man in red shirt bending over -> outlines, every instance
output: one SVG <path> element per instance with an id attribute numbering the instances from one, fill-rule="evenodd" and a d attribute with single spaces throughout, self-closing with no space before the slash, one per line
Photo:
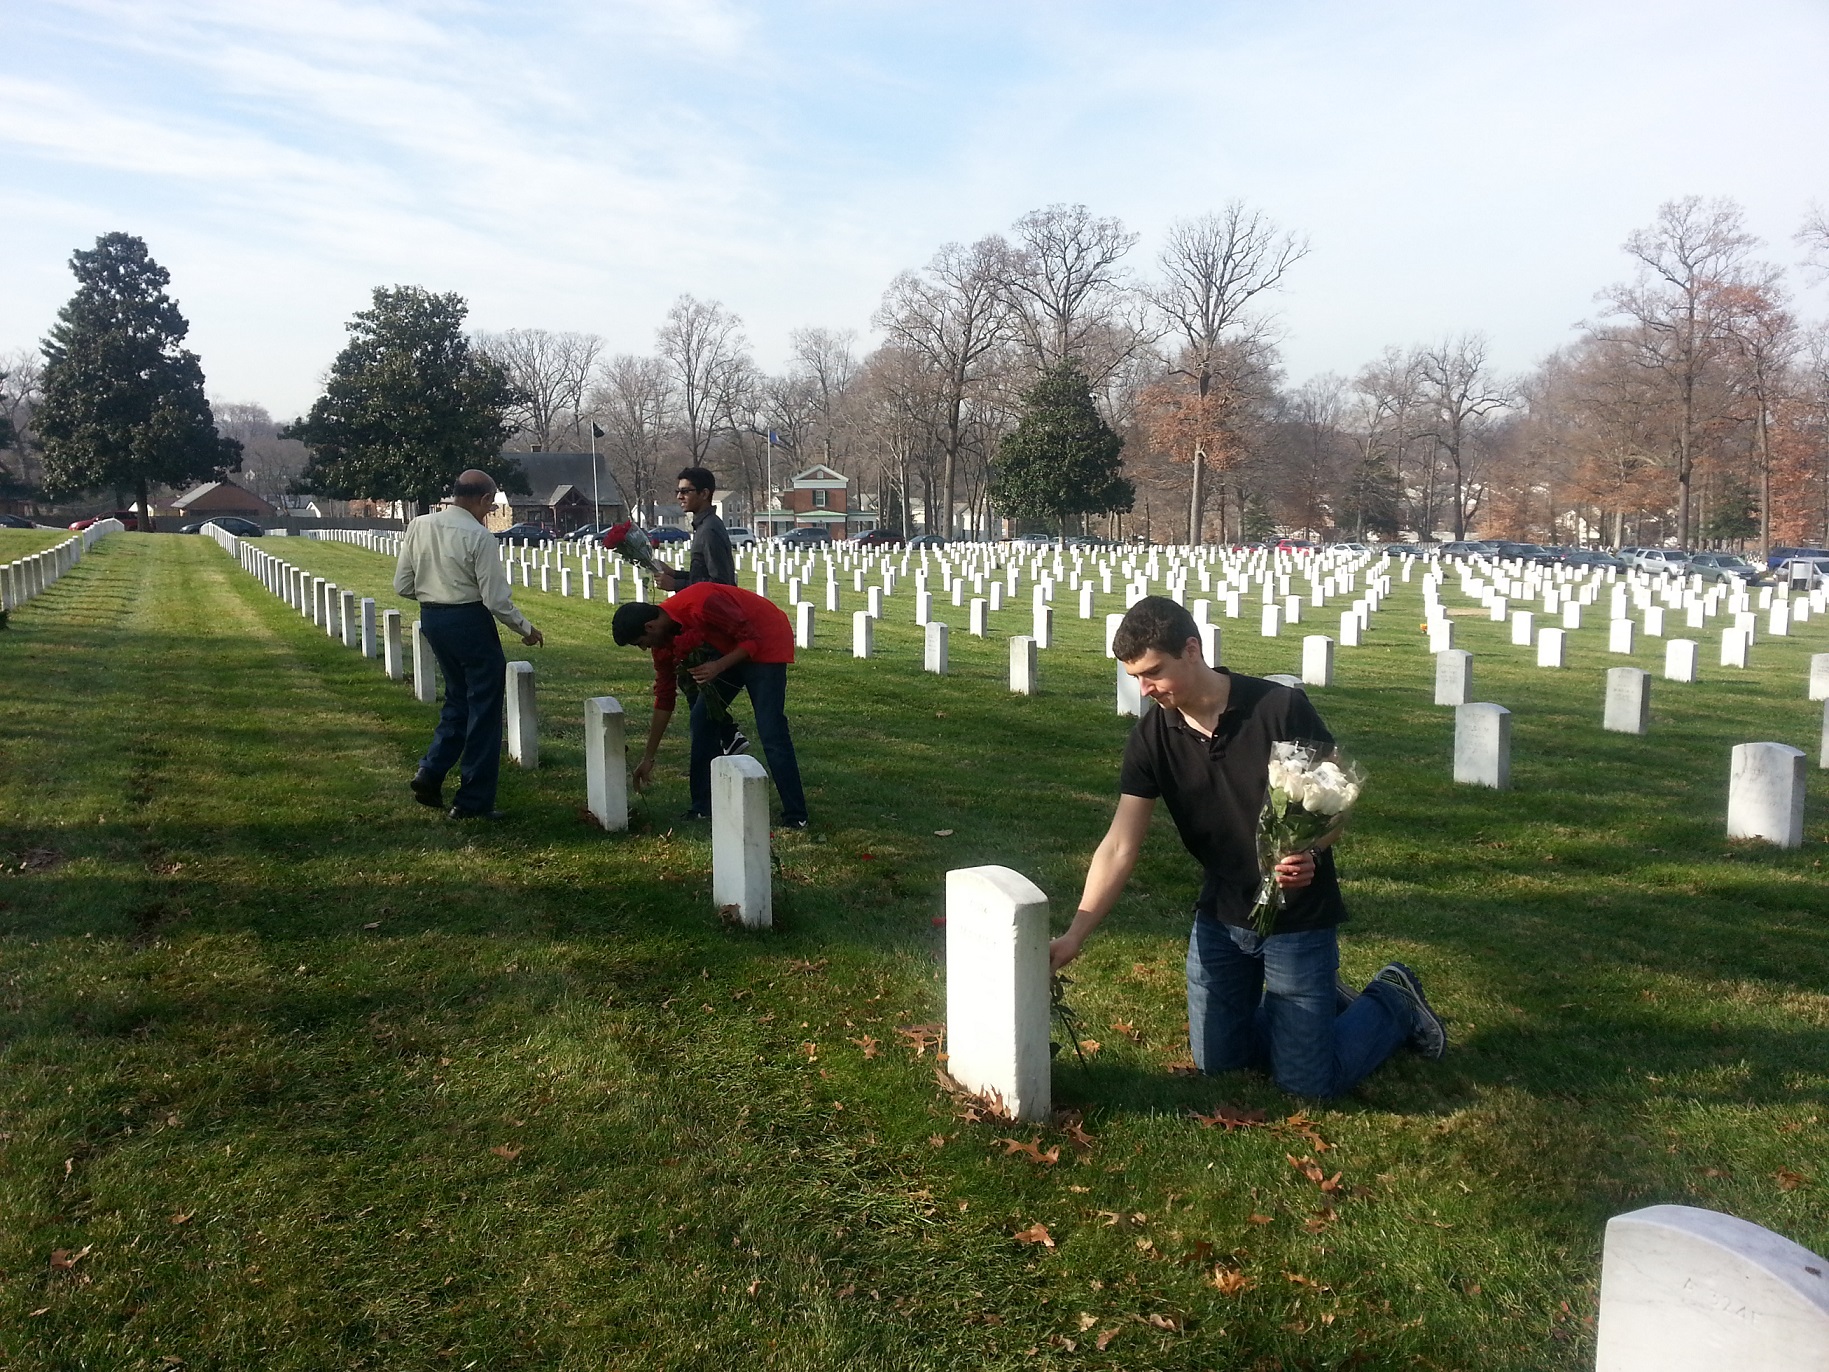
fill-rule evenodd
<path id="1" fill-rule="evenodd" d="M 759 738 L 781 800 L 784 828 L 806 829 L 807 807 L 785 708 L 786 666 L 794 661 L 794 640 L 787 617 L 773 602 L 738 587 L 704 581 L 685 588 L 659 605 L 637 602 L 618 607 L 612 622 L 613 639 L 618 646 L 634 646 L 651 651 L 655 669 L 654 709 L 645 751 L 632 776 L 638 791 L 651 782 L 658 747 L 675 711 L 677 682 L 683 667 L 699 688 L 691 705 L 690 807 L 684 818 L 709 818 L 711 805 L 710 768 L 720 749 L 720 723 L 739 690 L 748 690 Z M 717 656 L 685 669 L 687 660 L 702 646 Z"/>

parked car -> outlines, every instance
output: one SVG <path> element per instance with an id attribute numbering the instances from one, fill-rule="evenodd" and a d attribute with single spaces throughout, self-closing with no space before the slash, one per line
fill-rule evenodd
<path id="1" fill-rule="evenodd" d="M 497 532 L 498 541 L 505 543 L 543 544 L 553 541 L 553 534 L 541 525 L 530 523 L 519 523 Z"/>
<path id="2" fill-rule="evenodd" d="M 1689 558 L 1685 570 L 1705 581 L 1721 582 L 1736 581 L 1747 583 L 1765 583 L 1769 573 L 1756 567 L 1738 555 L 1717 553 L 1696 553 Z"/>
<path id="3" fill-rule="evenodd" d="M 1407 543 L 1389 543 L 1378 545 L 1373 551 L 1386 555 L 1397 556 L 1409 555 L 1414 556 L 1422 554 L 1425 550 L 1418 545 Z"/>
<path id="4" fill-rule="evenodd" d="M 1793 559 L 1818 559 L 1829 558 L 1829 550 L 1811 547 L 1775 547 L 1769 551 L 1767 559 L 1767 570 L 1776 571 L 1781 564 Z"/>
<path id="5" fill-rule="evenodd" d="M 794 528 L 780 535 L 776 541 L 790 546 L 807 545 L 828 545 L 832 542 L 830 531 L 823 526 Z"/>
<path id="6" fill-rule="evenodd" d="M 0 515 L 0 528 L 25 529 L 33 529 L 38 526 L 31 520 L 22 516 L 10 515 Z"/>
<path id="7" fill-rule="evenodd" d="M 1054 545 L 1056 539 L 1046 534 L 1028 533 L 1013 535 L 1008 541 L 1011 545 L 1050 547 Z"/>
<path id="8" fill-rule="evenodd" d="M 587 524 L 564 533 L 564 538 L 571 541 L 592 543 L 598 542 L 615 524 Z"/>
<path id="9" fill-rule="evenodd" d="M 900 535 L 884 528 L 877 528 L 866 531 L 851 541 L 856 545 L 864 547 L 899 546 L 903 541 Z"/>
<path id="10" fill-rule="evenodd" d="M 1661 573 L 1684 574 L 1691 555 L 1683 550 L 1657 548 L 1639 550 L 1635 564 L 1638 569 L 1654 574 Z"/>
<path id="11" fill-rule="evenodd" d="M 1443 544 L 1439 550 L 1442 556 L 1463 557 L 1470 557 L 1482 552 L 1481 545 L 1470 541 L 1457 541 Z"/>
<path id="12" fill-rule="evenodd" d="M 1624 569 L 1626 564 L 1618 558 L 1599 550 L 1573 548 L 1564 551 L 1560 560 L 1567 565 L 1578 567 Z"/>
<path id="13" fill-rule="evenodd" d="M 754 545 L 757 541 L 752 531 L 743 527 L 727 527 L 726 533 L 733 548 L 750 546 Z"/>
<path id="14" fill-rule="evenodd" d="M 258 537 L 265 536 L 268 530 L 254 521 L 241 517 L 224 515 L 190 523 L 181 527 L 180 532 L 187 534 L 199 534 L 209 525 L 213 524 L 235 537 Z"/>
<path id="15" fill-rule="evenodd" d="M 909 540 L 908 547 L 912 550 L 931 550 L 944 549 L 947 545 L 947 541 L 944 537 L 934 534 L 924 534 Z"/>
<path id="16" fill-rule="evenodd" d="M 1792 557 L 1781 564 L 1774 575 L 1778 584 L 1794 591 L 1807 591 L 1829 586 L 1829 556 L 1813 557 Z"/>
<path id="17" fill-rule="evenodd" d="M 1315 545 L 1309 540 L 1297 538 L 1279 538 L 1275 546 L 1278 550 L 1289 551 L 1312 551 Z"/>
<path id="18" fill-rule="evenodd" d="M 658 526 L 645 530 L 650 542 L 656 545 L 674 543 L 689 543 L 691 535 L 689 531 L 669 526 Z"/>
<path id="19" fill-rule="evenodd" d="M 120 521 L 126 530 L 137 531 L 139 527 L 139 517 L 135 510 L 118 510 L 76 521 L 67 526 L 70 531 L 84 530 L 101 521 L 112 518 Z"/>

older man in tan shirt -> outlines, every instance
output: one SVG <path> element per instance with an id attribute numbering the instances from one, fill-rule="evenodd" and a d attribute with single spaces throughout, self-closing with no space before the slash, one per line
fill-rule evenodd
<path id="1" fill-rule="evenodd" d="M 516 609 L 495 536 L 481 523 L 496 498 L 497 484 L 486 472 L 471 469 L 456 478 L 451 504 L 412 520 L 402 541 L 394 582 L 395 593 L 420 602 L 421 631 L 439 663 L 445 684 L 443 709 L 430 746 L 409 786 L 421 803 L 443 809 L 442 786 L 450 767 L 460 764 L 460 785 L 448 814 L 451 819 L 501 818 L 495 807 L 502 733 L 506 662 L 494 621 L 499 620 L 530 646 L 541 645 L 544 636 Z"/>

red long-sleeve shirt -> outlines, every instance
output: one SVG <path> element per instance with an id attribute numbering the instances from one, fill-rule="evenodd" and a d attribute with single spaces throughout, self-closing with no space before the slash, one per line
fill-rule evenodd
<path id="1" fill-rule="evenodd" d="M 738 587 L 705 581 L 687 587 L 662 602 L 661 609 L 682 628 L 667 647 L 651 651 L 655 669 L 654 702 L 656 711 L 672 711 L 676 704 L 678 666 L 694 648 L 707 643 L 721 655 L 742 647 L 754 663 L 788 664 L 796 660 L 793 632 L 785 613 L 768 599 Z"/>

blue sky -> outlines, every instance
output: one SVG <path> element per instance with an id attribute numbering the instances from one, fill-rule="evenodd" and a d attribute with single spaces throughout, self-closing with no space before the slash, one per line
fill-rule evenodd
<path id="1" fill-rule="evenodd" d="M 1627 273 L 1618 244 L 1666 199 L 1690 193 L 1738 198 L 1775 262 L 1794 262 L 1792 235 L 1811 202 L 1829 202 L 1829 7 L 1817 0 L 1508 2 L 1080 3 L 724 3 L 720 0 L 546 0 L 368 4 L 342 0 L 0 0 L 0 263 L 0 350 L 37 341 L 70 291 L 68 252 L 115 228 L 143 235 L 172 276 L 216 397 L 264 402 L 283 418 L 305 407 L 371 286 L 401 282 L 461 292 L 477 326 L 590 329 L 621 350 L 645 350 L 670 299 L 686 290 L 737 310 L 765 366 L 780 363 L 788 330 L 811 323 L 862 330 L 891 275 L 953 239 L 975 239 L 1048 202 L 1083 202 L 1143 234 L 1130 263 L 1146 275 L 1166 224 L 1241 197 L 1313 242 L 1280 303 L 1290 377 L 1355 369 L 1383 347 L 1483 329 L 1502 365 L 1519 370 L 1566 339 L 1601 287 Z M 1829 314 L 1829 291 L 1805 289 L 1806 313 Z"/>

